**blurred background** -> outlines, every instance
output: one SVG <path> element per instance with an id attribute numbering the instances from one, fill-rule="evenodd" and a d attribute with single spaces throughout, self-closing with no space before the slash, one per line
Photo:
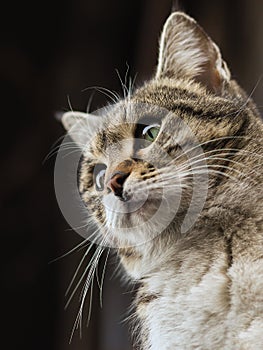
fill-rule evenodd
<path id="1" fill-rule="evenodd" d="M 98 86 L 121 92 L 121 86 L 115 70 L 119 71 L 121 77 L 125 76 L 128 64 L 130 68 L 129 73 L 133 78 L 137 72 L 136 85 L 151 77 L 156 64 L 158 41 L 162 25 L 171 11 L 172 1 L 161 0 L 103 0 L 99 1 L 81 0 L 46 0 L 36 2 L 18 1 L 5 3 L 1 18 L 1 49 L 0 53 L 2 145 L 1 151 L 1 269 L 1 290 L 3 294 L 1 301 L 1 341 L 5 349 L 85 350 L 115 350 L 132 349 L 129 339 L 127 323 L 121 322 L 127 315 L 127 308 L 133 296 L 131 289 L 122 285 L 119 278 L 112 278 L 115 266 L 115 258 L 110 258 L 106 273 L 103 292 L 103 308 L 100 307 L 98 287 L 95 282 L 90 325 L 86 328 L 84 315 L 82 340 L 75 332 L 71 345 L 69 339 L 78 309 L 78 297 L 74 298 L 68 309 L 64 310 L 66 299 L 64 294 L 84 251 L 72 254 L 50 265 L 51 260 L 71 249 L 81 242 L 81 237 L 69 228 L 57 205 L 53 185 L 53 172 L 55 157 L 43 163 L 53 144 L 64 132 L 60 124 L 54 117 L 55 111 L 70 110 L 69 101 L 74 109 L 85 111 L 92 90 L 81 91 L 87 87 Z M 224 57 L 231 69 L 232 73 L 249 94 L 256 87 L 253 96 L 261 110 L 263 103 L 263 83 L 260 79 L 263 72 L 263 2 L 259 0 L 182 0 L 179 5 L 189 14 L 194 16 L 221 48 Z M 96 110 L 108 101 L 103 94 L 95 93 L 90 110 Z"/>

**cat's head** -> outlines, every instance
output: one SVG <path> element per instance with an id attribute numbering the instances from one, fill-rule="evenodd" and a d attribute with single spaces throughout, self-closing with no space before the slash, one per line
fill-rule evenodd
<path id="1" fill-rule="evenodd" d="M 229 168 L 236 165 L 228 161 L 242 144 L 242 140 L 249 118 L 246 97 L 239 87 L 231 80 L 229 71 L 216 45 L 192 18 L 177 11 L 170 16 L 164 26 L 160 42 L 159 60 L 156 75 L 142 87 L 115 104 L 107 107 L 95 114 L 72 112 L 65 113 L 62 119 L 63 124 L 83 152 L 79 174 L 79 190 L 91 216 L 101 229 L 102 236 L 106 238 L 106 243 L 121 246 L 141 244 L 168 230 L 179 235 L 191 229 L 206 204 L 208 198 L 217 193 L 217 187 L 220 183 L 230 181 L 237 173 Z"/>

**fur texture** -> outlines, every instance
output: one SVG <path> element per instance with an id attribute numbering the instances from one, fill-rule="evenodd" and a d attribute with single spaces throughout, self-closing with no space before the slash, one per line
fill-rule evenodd
<path id="1" fill-rule="evenodd" d="M 159 62 L 155 77 L 128 97 L 105 109 L 101 117 L 96 116 L 95 128 L 93 115 L 87 115 L 71 135 L 79 145 L 86 144 L 80 169 L 80 192 L 94 221 L 100 229 L 103 242 L 115 245 L 122 264 L 130 281 L 139 284 L 135 305 L 135 343 L 142 350 L 199 349 L 249 349 L 258 350 L 263 348 L 263 223 L 262 192 L 262 122 L 253 102 L 232 79 L 218 48 L 194 20 L 177 11 L 168 18 L 161 36 Z M 203 172 L 199 155 L 192 152 L 192 139 L 184 130 L 184 123 L 191 129 L 203 151 L 208 174 L 208 188 L 204 206 L 189 230 L 183 234 L 181 227 L 193 194 L 193 178 L 189 175 Z M 138 124 L 148 125 L 160 125 L 159 134 L 152 144 L 135 148 L 134 138 L 143 137 Z M 172 204 L 180 188 L 181 201 L 167 228 L 163 224 L 173 210 Z M 126 199 L 131 197 L 134 205 L 143 199 L 144 205 L 132 212 L 120 212 L 128 206 Z M 164 192 L 170 205 L 154 220 L 154 214 L 158 209 Z M 66 127 L 73 125 L 76 120 L 76 114 L 66 114 L 63 120 Z M 89 128 L 86 140 L 78 137 L 78 130 L 84 128 Z M 104 174 L 102 190 L 98 191 L 93 183 L 101 179 L 100 174 Z M 94 174 L 97 163 L 104 164 L 104 172 Z M 190 160 L 178 145 L 187 145 L 190 155 Z M 156 106 L 169 113 L 158 114 Z M 127 178 L 113 177 L 123 173 L 128 174 Z M 169 162 L 165 162 L 162 152 L 169 156 Z M 150 114 L 151 121 L 144 122 Z M 195 165 L 190 170 L 188 162 Z"/>

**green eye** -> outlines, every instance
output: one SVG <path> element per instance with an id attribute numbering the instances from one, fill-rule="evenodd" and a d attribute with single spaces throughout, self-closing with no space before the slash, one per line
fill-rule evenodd
<path id="1" fill-rule="evenodd" d="M 143 129 L 142 134 L 144 139 L 148 141 L 152 142 L 157 138 L 160 128 L 161 127 L 157 124 L 152 124 L 154 125 L 147 126 Z"/>

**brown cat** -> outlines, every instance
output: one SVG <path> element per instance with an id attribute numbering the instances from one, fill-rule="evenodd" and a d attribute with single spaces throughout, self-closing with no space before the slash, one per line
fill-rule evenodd
<path id="1" fill-rule="evenodd" d="M 74 140 L 83 150 L 83 156 L 80 166 L 79 190 L 93 221 L 100 229 L 101 248 L 91 266 L 95 266 L 103 247 L 108 245 L 115 248 L 130 281 L 139 284 L 135 305 L 135 342 L 140 349 L 162 350 L 167 349 L 263 349 L 263 238 L 262 143 L 263 125 L 254 103 L 233 80 L 217 46 L 194 20 L 181 12 L 175 12 L 166 20 L 160 42 L 159 62 L 155 76 L 134 92 L 95 115 L 73 112 L 65 113 L 61 121 Z"/>

